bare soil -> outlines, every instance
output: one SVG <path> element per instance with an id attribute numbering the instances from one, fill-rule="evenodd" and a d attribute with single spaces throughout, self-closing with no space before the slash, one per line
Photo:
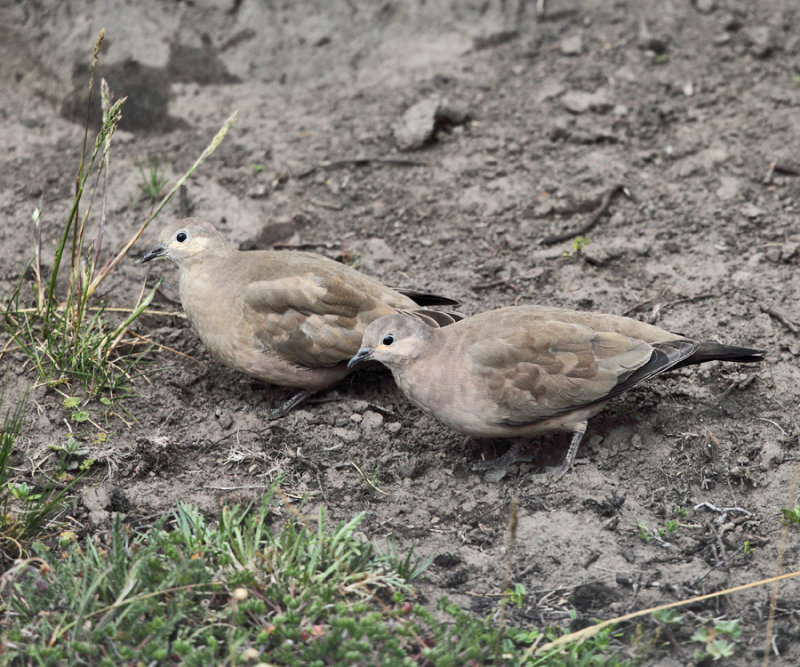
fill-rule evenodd
<path id="1" fill-rule="evenodd" d="M 362 1 L 66 3 L 43 1 L 0 5 L 2 275 L 1 294 L 11 294 L 33 253 L 32 210 L 42 202 L 45 248 L 52 248 L 68 211 L 82 143 L 86 64 L 99 28 L 107 30 L 101 68 L 115 94 L 129 96 L 113 153 L 104 252 L 111 253 L 146 215 L 138 164 L 157 158 L 170 178 L 185 171 L 233 109 L 240 113 L 233 132 L 190 182 L 182 205 L 176 197 L 106 284 L 109 306 L 131 306 L 145 283 L 167 276 L 152 313 L 141 318 L 135 329 L 164 347 L 154 352 L 125 405 L 135 419 L 106 416 L 100 402 L 87 407 L 98 426 L 70 424 L 96 462 L 72 516 L 87 531 L 105 530 L 114 511 L 136 526 L 186 500 L 214 514 L 222 504 L 255 500 L 277 475 L 310 516 L 323 504 L 334 521 L 367 511 L 363 530 L 372 540 L 394 535 L 401 549 L 437 557 L 419 591 L 431 603 L 444 594 L 482 615 L 495 606 L 505 578 L 510 500 L 520 498 L 512 580 L 529 593 L 509 621 L 522 626 L 569 626 L 772 576 L 783 548 L 783 569 L 798 569 L 798 527 L 783 541 L 780 509 L 796 503 L 800 397 L 800 177 L 789 168 L 800 164 L 800 7 L 792 0 L 685 0 L 547 3 L 546 16 L 536 19 L 533 2 Z M 504 476 L 473 471 L 474 463 L 503 453 L 509 443 L 469 441 L 420 413 L 397 392 L 387 372 L 359 372 L 327 394 L 273 423 L 263 419 L 290 391 L 254 382 L 212 361 L 179 312 L 175 271 L 164 261 L 149 269 L 136 264 L 166 220 L 188 211 L 213 223 L 241 247 L 302 246 L 349 262 L 390 285 L 430 290 L 459 299 L 466 314 L 510 304 L 537 303 L 631 315 L 687 335 L 766 350 L 768 361 L 756 367 L 717 363 L 671 373 L 614 401 L 592 421 L 576 465 L 555 487 L 536 474 L 565 454 L 566 438 L 554 436 L 530 443 L 530 461 L 512 466 Z M 52 470 L 70 422 L 59 392 L 36 384 L 21 441 L 25 473 L 35 480 Z M 762 656 L 770 589 L 764 587 L 690 608 L 682 643 L 702 618 L 739 618 L 745 632 L 731 664 L 749 665 Z M 783 583 L 778 598 L 773 665 L 800 663 L 800 584 Z M 621 182 L 636 198 L 615 197 L 579 253 L 571 240 L 545 247 L 538 240 L 584 223 L 605 192 Z M 440 111 L 433 136 L 401 153 L 396 132 L 409 108 L 426 100 Z M 0 360 L 7 405 L 35 381 L 20 352 L 8 348 Z M 690 661 L 668 645 L 650 658 L 664 664 Z M 406 160 L 336 163 L 329 161 L 389 157 Z M 656 534 L 648 542 L 638 535 L 643 522 Z M 679 529 L 657 535 L 675 517 Z"/>

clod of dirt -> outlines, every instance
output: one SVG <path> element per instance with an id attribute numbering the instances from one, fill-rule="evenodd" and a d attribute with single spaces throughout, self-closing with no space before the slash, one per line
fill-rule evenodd
<path id="1" fill-rule="evenodd" d="M 108 509 L 111 504 L 111 496 L 108 487 L 102 485 L 91 489 L 82 495 L 82 501 L 89 513 L 89 521 L 94 526 L 104 526 L 108 524 L 110 514 Z"/>
<path id="2" fill-rule="evenodd" d="M 583 613 L 591 612 L 605 608 L 611 603 L 620 599 L 619 593 L 601 582 L 590 582 L 590 583 L 579 585 L 573 590 L 570 596 L 570 601 L 576 610 Z"/>
<path id="3" fill-rule="evenodd" d="M 572 90 L 564 94 L 561 101 L 564 107 L 570 112 L 576 114 L 580 114 L 590 111 L 604 113 L 611 109 L 613 105 L 608 92 L 604 89 L 600 89 L 592 93 Z"/>
<path id="4" fill-rule="evenodd" d="M 762 471 L 768 471 L 778 466 L 784 459 L 784 453 L 780 444 L 773 440 L 766 440 L 761 448 L 760 455 L 760 461 L 759 466 Z"/>
<path id="5" fill-rule="evenodd" d="M 470 118 L 470 113 L 465 105 L 458 103 L 452 103 L 445 98 L 434 97 L 423 100 L 412 105 L 403 115 L 394 128 L 395 141 L 400 149 L 406 151 L 418 149 L 435 142 L 438 132 L 466 123 Z"/>
<path id="6" fill-rule="evenodd" d="M 710 14 L 716 9 L 716 5 L 715 0 L 695 0 L 694 4 L 697 11 L 703 14 Z"/>
<path id="7" fill-rule="evenodd" d="M 751 54 L 759 58 L 768 58 L 778 47 L 777 40 L 768 26 L 761 25 L 759 26 L 752 26 L 745 29 L 744 34 L 748 42 L 749 49 Z"/>
<path id="8" fill-rule="evenodd" d="M 574 56 L 580 55 L 583 50 L 583 42 L 581 34 L 569 36 L 561 40 L 559 47 L 560 51 L 563 55 Z"/>

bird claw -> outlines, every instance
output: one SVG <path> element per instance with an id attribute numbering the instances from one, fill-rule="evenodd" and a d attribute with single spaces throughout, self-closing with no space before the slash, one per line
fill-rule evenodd
<path id="1" fill-rule="evenodd" d="M 268 412 L 267 411 L 266 420 L 271 421 L 282 418 L 303 401 L 310 395 L 310 391 L 302 390 L 283 403 L 277 408 Z"/>

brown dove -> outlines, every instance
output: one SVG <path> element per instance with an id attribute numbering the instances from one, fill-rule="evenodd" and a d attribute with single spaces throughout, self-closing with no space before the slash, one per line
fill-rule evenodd
<path id="1" fill-rule="evenodd" d="M 455 301 L 436 295 L 393 289 L 347 266 L 317 254 L 297 251 L 240 251 L 232 247 L 211 224 L 189 217 L 168 225 L 161 233 L 158 244 L 141 259 L 142 263 L 161 257 L 168 257 L 178 266 L 180 299 L 191 325 L 213 355 L 228 366 L 272 384 L 302 389 L 269 417 L 274 418 L 285 414 L 309 395 L 339 381 L 349 373 L 347 362 L 358 349 L 366 326 L 374 319 L 403 310 L 411 310 L 431 325 L 445 325 L 461 318 L 457 314 L 417 309 L 429 305 L 458 305 Z"/>
<path id="2" fill-rule="evenodd" d="M 348 362 L 351 367 L 365 360 L 377 360 L 389 368 L 402 392 L 416 405 L 455 430 L 479 438 L 521 438 L 559 429 L 574 433 L 566 458 L 556 480 L 570 467 L 591 416 L 601 410 L 607 401 L 641 382 L 668 369 L 715 360 L 754 362 L 763 360 L 761 351 L 709 342 L 699 342 L 627 317 L 536 306 L 517 306 L 482 313 L 441 329 L 432 328 L 417 318 L 401 313 L 382 317 L 367 326 L 360 351 Z M 519 440 L 511 447 L 512 458 L 520 446 Z"/>

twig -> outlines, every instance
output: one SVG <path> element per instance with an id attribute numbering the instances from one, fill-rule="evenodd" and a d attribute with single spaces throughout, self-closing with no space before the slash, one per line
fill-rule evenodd
<path id="1" fill-rule="evenodd" d="M 296 174 L 294 178 L 304 178 L 314 173 L 319 170 L 330 170 L 349 166 L 362 167 L 374 164 L 401 166 L 426 166 L 425 162 L 416 159 L 395 157 L 363 157 L 361 158 L 348 158 L 322 162 Z"/>
<path id="2" fill-rule="evenodd" d="M 307 242 L 299 243 L 277 242 L 271 245 L 273 249 L 309 250 L 313 250 L 319 248 L 330 250 L 338 248 L 342 245 L 337 242 Z"/>
<path id="3" fill-rule="evenodd" d="M 470 289 L 477 292 L 484 290 L 492 289 L 496 287 L 503 286 L 509 287 L 513 292 L 517 293 L 521 290 L 517 285 L 505 279 L 500 279 L 491 282 L 471 285 Z"/>
<path id="4" fill-rule="evenodd" d="M 513 565 L 513 558 L 517 535 L 518 521 L 518 497 L 515 495 L 511 500 L 509 522 L 509 529 L 506 570 L 503 590 L 504 594 L 500 604 L 500 613 L 499 617 L 494 659 L 495 664 L 500 664 L 500 660 L 505 624 L 505 615 L 508 602 Z"/>
<path id="5" fill-rule="evenodd" d="M 717 296 L 715 293 L 704 293 L 695 296 L 682 298 L 668 302 L 656 304 L 653 308 L 648 319 L 650 323 L 654 323 L 664 309 L 677 305 L 693 302 Z"/>
<path id="6" fill-rule="evenodd" d="M 787 579 L 800 577 L 800 571 L 794 571 L 780 575 L 744 584 L 730 588 L 661 605 L 641 610 L 606 620 L 578 631 L 563 635 L 552 641 L 538 647 L 534 644 L 526 649 L 525 659 L 535 652 L 539 655 L 570 643 L 581 643 L 606 628 L 630 620 L 654 613 L 658 611 L 685 606 L 769 584 L 774 584 Z"/>
<path id="7" fill-rule="evenodd" d="M 584 234 L 594 227 L 609 207 L 614 196 L 619 193 L 623 193 L 628 199 L 633 199 L 631 192 L 624 184 L 616 184 L 607 191 L 603 196 L 600 205 L 593 212 L 586 223 L 576 230 L 566 232 L 549 236 L 539 240 L 539 245 L 552 245 Z"/>
<path id="8" fill-rule="evenodd" d="M 800 168 L 789 164 L 776 162 L 772 162 L 770 165 L 771 170 L 778 173 L 793 176 L 800 176 Z"/>
<path id="9" fill-rule="evenodd" d="M 723 559 L 724 560 L 718 560 L 715 564 L 708 568 L 705 572 L 694 579 L 689 583 L 688 588 L 691 590 L 711 573 L 722 565 L 728 565 L 727 561 Z M 732 559 L 740 553 L 745 548 L 742 546 L 732 553 L 730 557 Z"/>
<path id="10" fill-rule="evenodd" d="M 755 419 L 769 423 L 779 429 L 784 436 L 788 436 L 787 432 L 776 422 L 773 420 L 767 418 L 761 417 L 756 417 Z"/>
<path id="11" fill-rule="evenodd" d="M 743 508 L 737 507 L 723 507 L 721 508 L 714 505 L 709 502 L 702 502 L 694 506 L 694 510 L 697 510 L 703 507 L 705 507 L 712 511 L 723 514 L 723 520 L 728 512 L 734 512 L 734 511 L 746 514 L 749 517 L 753 517 L 752 513 Z"/>
<path id="12" fill-rule="evenodd" d="M 653 299 L 651 298 L 638 303 L 635 305 L 629 308 L 622 313 L 623 316 L 628 316 L 639 309 L 643 307 L 652 303 Z"/>
<path id="13" fill-rule="evenodd" d="M 343 206 L 340 204 L 326 202 L 319 200 L 315 198 L 311 198 L 310 203 L 317 206 L 331 210 L 339 211 L 343 209 Z"/>
<path id="14" fill-rule="evenodd" d="M 773 632 L 775 614 L 779 589 L 778 580 L 782 570 L 787 543 L 789 523 L 784 522 L 781 532 L 780 540 L 778 546 L 776 562 L 776 577 L 774 580 L 770 598 L 770 602 L 765 637 L 763 662 L 761 667 L 768 667 L 770 656 L 770 649 L 774 647 L 773 641 L 774 637 Z M 794 467 L 793 476 L 790 483 L 790 487 L 788 497 L 790 506 L 794 501 L 800 472 L 800 466 L 796 463 Z"/>
<path id="15" fill-rule="evenodd" d="M 767 314 L 785 326 L 792 334 L 796 335 L 800 332 L 800 328 L 792 321 L 788 317 L 783 311 L 775 307 L 766 306 L 765 304 L 759 304 L 761 311 Z"/>
<path id="16" fill-rule="evenodd" d="M 378 487 L 366 476 L 358 465 L 354 462 L 350 460 L 350 463 L 359 473 L 367 484 L 377 491 L 385 495 L 390 495 L 389 493 L 383 490 Z"/>
<path id="17" fill-rule="evenodd" d="M 717 397 L 716 401 L 723 401 L 730 393 L 736 389 L 741 390 L 747 388 L 758 376 L 758 372 L 755 372 L 743 380 L 735 380 Z"/>

